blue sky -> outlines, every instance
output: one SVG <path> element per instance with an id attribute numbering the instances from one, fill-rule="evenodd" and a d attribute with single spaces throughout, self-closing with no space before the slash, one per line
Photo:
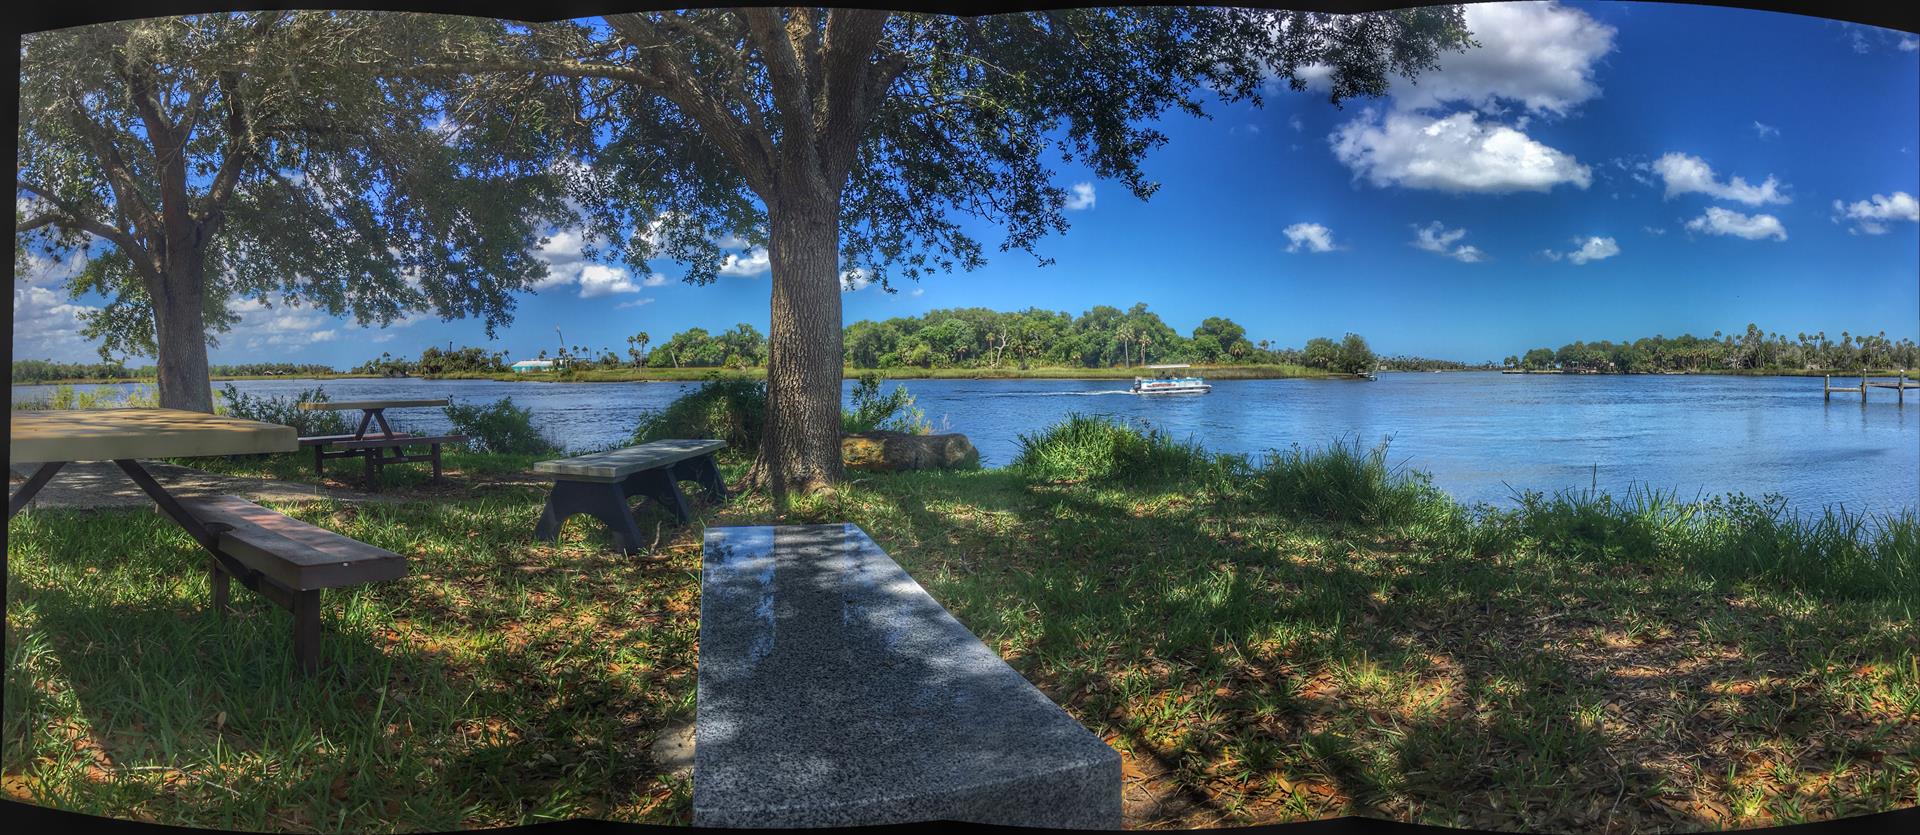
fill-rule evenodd
<path id="1" fill-rule="evenodd" d="M 1160 123 L 1172 141 L 1146 158 L 1146 172 L 1163 187 L 1146 203 L 1078 168 L 1057 170 L 1058 182 L 1087 198 L 1067 213 L 1073 228 L 1041 245 L 1054 264 L 1040 268 L 1024 253 L 998 253 L 999 229 L 973 228 L 992 256 L 983 270 L 934 276 L 889 295 L 873 285 L 845 294 L 846 321 L 917 314 L 940 307 L 1043 308 L 1079 313 L 1094 305 L 1145 302 L 1183 333 L 1209 315 L 1228 315 L 1257 338 L 1297 346 L 1311 336 L 1361 332 L 1381 352 L 1479 361 L 1572 341 L 1745 329 L 1747 321 L 1781 332 L 1885 332 L 1891 338 L 1920 337 L 1920 40 L 1908 34 L 1787 14 L 1710 7 L 1610 3 L 1469 5 L 1467 20 L 1482 48 L 1443 59 L 1443 69 L 1380 100 L 1353 100 L 1337 110 L 1321 95 L 1277 90 L 1264 108 L 1215 106 L 1211 121 L 1173 114 Z M 581 262 L 562 233 L 547 247 L 555 268 L 549 287 L 521 296 L 513 323 L 489 344 L 479 323 L 422 318 L 379 331 L 304 309 L 246 304 L 242 324 L 213 351 L 213 361 L 314 361 L 346 368 L 384 350 L 411 357 L 428 345 L 483 344 L 521 358 L 559 342 L 623 349 L 626 336 L 644 329 L 658 342 L 686 327 L 766 326 L 769 285 L 762 253 L 741 251 L 731 274 L 704 288 L 682 284 L 677 264 L 657 261 L 655 285 L 616 266 Z M 15 356 L 88 361 L 94 353 L 74 332 L 73 314 L 100 299 L 66 300 L 52 268 L 15 281 Z"/>

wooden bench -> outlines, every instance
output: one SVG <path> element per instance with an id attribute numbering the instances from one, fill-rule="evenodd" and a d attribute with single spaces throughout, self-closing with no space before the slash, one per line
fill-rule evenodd
<path id="1" fill-rule="evenodd" d="M 535 463 L 533 472 L 552 476 L 556 480 L 535 530 L 536 539 L 554 541 L 565 521 L 575 514 L 589 514 L 606 524 L 620 551 L 633 554 L 643 543 L 627 502 L 633 496 L 652 498 L 675 514 L 682 524 L 692 520 L 691 508 L 677 483 L 682 480 L 697 481 L 714 501 L 725 502 L 728 492 L 712 456 L 727 445 L 721 440 L 660 440 L 619 450 Z"/>
<path id="2" fill-rule="evenodd" d="M 697 827 L 820 827 L 951 820 L 999 825 L 1119 829 L 1121 824 L 1120 756 L 1039 691 L 955 619 L 856 525 L 708 527 L 703 554 L 693 780 L 693 824 Z"/>
<path id="3" fill-rule="evenodd" d="M 227 612 L 231 579 L 236 579 L 292 613 L 294 620 L 294 653 L 300 670 L 309 673 L 319 670 L 320 590 L 397 579 L 408 573 L 405 557 L 299 521 L 236 496 L 182 499 L 178 504 L 215 535 L 215 549 L 244 566 L 250 574 L 233 578 L 217 559 L 209 559 L 213 605 L 223 615 Z"/>

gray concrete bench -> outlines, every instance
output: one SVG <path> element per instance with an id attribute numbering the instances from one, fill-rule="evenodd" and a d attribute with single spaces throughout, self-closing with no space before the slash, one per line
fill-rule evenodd
<path id="1" fill-rule="evenodd" d="M 1118 829 L 1121 825 L 1120 756 L 1043 695 L 936 602 L 856 525 L 708 528 L 703 556 L 692 823 L 700 827 L 820 827 L 949 820 L 1008 825 Z"/>
<path id="2" fill-rule="evenodd" d="M 216 550 L 241 564 L 252 573 L 237 579 L 294 615 L 294 650 L 297 664 L 304 673 L 319 669 L 319 591 L 401 578 L 408 571 L 404 556 L 307 524 L 234 495 L 180 500 L 180 505 L 216 536 Z M 210 560 L 213 605 L 223 615 L 227 610 L 230 576 L 217 560 Z"/>
<path id="3" fill-rule="evenodd" d="M 712 456 L 727 446 L 723 440 L 660 440 L 623 449 L 535 463 L 532 471 L 554 477 L 556 483 L 546 502 L 534 535 L 540 540 L 553 541 L 567 518 L 577 514 L 591 515 L 606 524 L 618 549 L 629 554 L 639 550 L 643 541 L 627 503 L 634 496 L 650 497 L 674 513 L 682 524 L 692 521 L 691 509 L 677 482 L 684 480 L 698 481 L 713 500 L 724 502 L 728 492 Z"/>

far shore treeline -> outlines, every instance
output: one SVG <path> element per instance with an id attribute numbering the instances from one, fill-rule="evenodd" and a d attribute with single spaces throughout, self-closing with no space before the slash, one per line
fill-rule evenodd
<path id="1" fill-rule="evenodd" d="M 1244 328 L 1226 317 L 1209 317 L 1183 336 L 1141 302 L 1124 311 L 1104 304 L 1078 315 L 1037 309 L 1007 312 L 978 308 L 939 309 L 919 316 L 859 321 L 845 328 L 845 365 L 851 369 L 892 370 L 907 376 L 946 376 L 941 372 L 1047 376 L 1104 375 L 1149 364 L 1180 363 L 1246 370 L 1245 377 L 1349 375 L 1377 369 L 1404 371 L 1513 369 L 1591 373 L 1834 373 L 1920 368 L 1920 348 L 1912 339 L 1890 340 L 1883 333 L 1858 336 L 1844 330 L 1836 341 L 1823 332 L 1782 335 L 1749 324 L 1743 334 L 1656 336 L 1627 341 L 1572 342 L 1557 349 L 1543 347 L 1507 357 L 1500 364 L 1374 354 L 1364 337 L 1349 333 L 1338 339 L 1316 337 L 1295 348 L 1249 338 Z M 472 377 L 513 376 L 512 363 L 519 360 L 555 360 L 554 369 L 541 374 L 593 379 L 688 378 L 716 370 L 750 371 L 765 368 L 768 339 L 751 324 L 717 332 L 694 326 L 658 343 L 645 331 L 628 336 L 622 346 L 555 345 L 518 356 L 479 347 L 429 347 L 413 360 L 384 353 L 345 372 L 357 376 Z M 79 381 L 151 380 L 155 369 L 112 363 L 83 364 L 21 359 L 11 366 L 15 384 Z M 220 378 L 339 376 L 333 367 L 308 363 L 252 363 L 212 366 L 212 375 Z"/>

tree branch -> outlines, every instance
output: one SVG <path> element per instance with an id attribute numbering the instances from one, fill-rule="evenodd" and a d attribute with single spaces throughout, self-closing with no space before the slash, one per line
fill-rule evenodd
<path id="1" fill-rule="evenodd" d="M 811 102 L 807 99 L 808 83 L 793 44 L 774 11 L 766 8 L 745 8 L 736 11 L 746 20 L 753 44 L 763 57 L 784 133 L 784 151 L 801 154 L 811 172 L 818 173 L 818 148 Z"/>
<path id="2" fill-rule="evenodd" d="M 906 55 L 892 51 L 879 62 L 872 62 L 872 55 L 882 36 L 890 13 L 871 10 L 835 9 L 829 15 L 825 37 L 823 70 L 825 105 L 820 153 L 823 163 L 823 174 L 836 189 L 844 182 L 873 111 L 906 64 Z"/>
<path id="3" fill-rule="evenodd" d="M 17 180 L 17 187 L 51 203 L 58 211 L 57 215 L 51 214 L 41 216 L 42 223 L 21 227 L 16 233 L 50 223 L 86 232 L 114 243 L 123 251 L 147 279 L 158 280 L 158 273 L 152 266 L 150 253 L 129 234 L 88 216 L 49 190 L 29 180 Z"/>

